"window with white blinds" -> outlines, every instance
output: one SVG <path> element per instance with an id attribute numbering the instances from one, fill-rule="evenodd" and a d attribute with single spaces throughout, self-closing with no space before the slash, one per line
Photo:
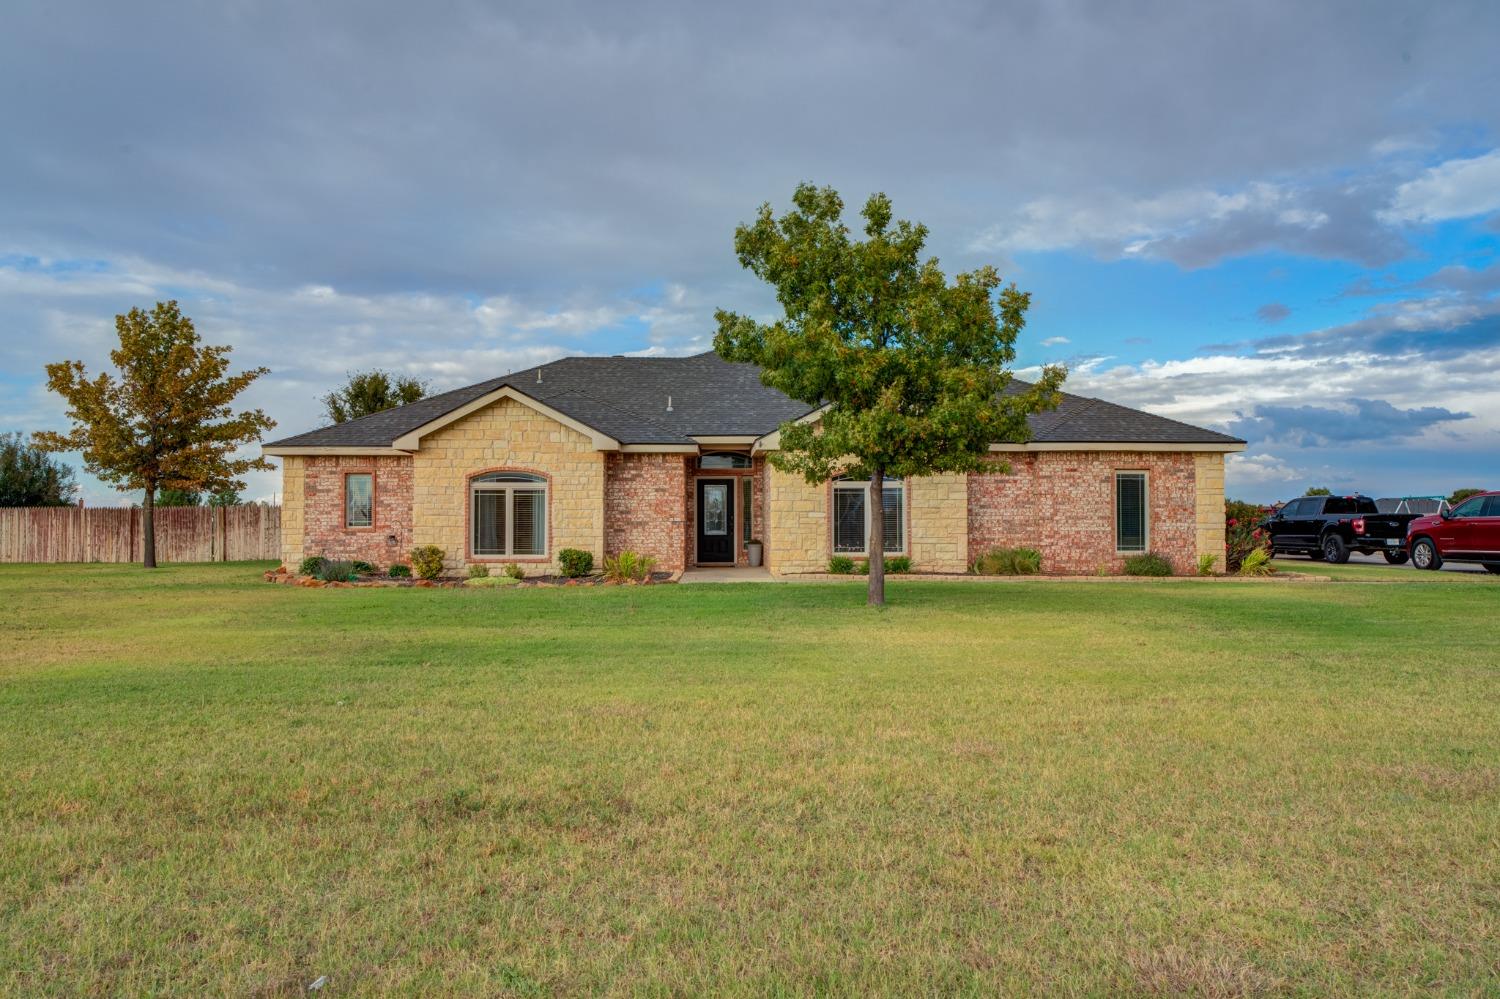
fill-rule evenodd
<path id="1" fill-rule="evenodd" d="M 547 482 L 540 477 L 521 473 L 491 473 L 471 480 L 471 554 L 475 556 L 504 557 L 509 556 L 545 556 L 547 551 Z"/>
<path id="2" fill-rule="evenodd" d="M 1143 472 L 1117 472 L 1115 478 L 1115 492 L 1116 548 L 1119 553 L 1144 553 L 1148 547 L 1148 491 L 1147 474 Z"/>
<path id="3" fill-rule="evenodd" d="M 868 480 L 841 480 L 834 482 L 833 497 L 833 531 L 834 551 L 839 554 L 866 554 L 869 533 L 870 485 Z M 898 479 L 885 479 L 882 490 L 882 506 L 884 513 L 883 535 L 884 549 L 887 554 L 905 553 L 904 482 Z"/>

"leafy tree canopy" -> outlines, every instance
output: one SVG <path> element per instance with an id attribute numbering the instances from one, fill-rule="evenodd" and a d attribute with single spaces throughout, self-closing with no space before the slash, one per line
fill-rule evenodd
<path id="1" fill-rule="evenodd" d="M 21 433 L 0 434 L 0 507 L 63 506 L 73 504 L 77 488 L 73 469 L 39 448 L 27 443 Z"/>
<path id="2" fill-rule="evenodd" d="M 34 435 L 34 443 L 47 451 L 81 451 L 87 470 L 122 490 L 144 489 L 145 565 L 155 566 L 153 509 L 158 488 L 197 491 L 245 488 L 237 477 L 252 469 L 272 468 L 262 457 L 236 458 L 238 448 L 256 441 L 275 424 L 259 409 L 234 412 L 231 402 L 268 369 L 258 368 L 235 374 L 228 373 L 229 346 L 203 346 L 190 318 L 182 315 L 175 301 L 158 302 L 150 314 L 138 308 L 115 318 L 119 344 L 110 354 L 116 372 L 89 376 L 81 361 L 66 361 L 47 365 L 49 388 L 65 398 L 72 427 L 67 433 L 44 432 Z"/>
<path id="3" fill-rule="evenodd" d="M 212 493 L 208 498 L 207 502 L 209 506 L 218 507 L 225 507 L 239 505 L 243 502 L 240 492 L 232 487 L 224 487 Z"/>
<path id="4" fill-rule="evenodd" d="M 325 396 L 323 400 L 329 418 L 335 423 L 341 423 L 417 401 L 426 396 L 427 386 L 417 379 L 396 375 L 377 369 L 369 371 L 350 374 L 343 387 Z"/>
<path id="5" fill-rule="evenodd" d="M 162 488 L 156 496 L 155 503 L 156 507 L 195 507 L 201 505 L 201 495 L 198 491 L 176 488 Z"/>
<path id="6" fill-rule="evenodd" d="M 1308 488 L 1304 494 L 1306 496 L 1328 496 L 1332 495 L 1330 489 L 1323 487 Z"/>
<path id="7" fill-rule="evenodd" d="M 1484 492 L 1485 490 L 1477 488 L 1462 488 L 1454 490 L 1448 501 L 1450 505 L 1456 505 L 1466 499 L 1474 495 Z"/>
<path id="8" fill-rule="evenodd" d="M 842 219 L 844 204 L 835 190 L 803 184 L 794 192 L 792 210 L 778 219 L 766 203 L 753 223 L 737 227 L 734 244 L 741 265 L 774 287 L 783 315 L 771 323 L 720 310 L 714 347 L 723 358 L 760 364 L 763 382 L 812 407 L 825 406 L 817 423 L 788 422 L 780 427 L 780 449 L 769 458 L 777 467 L 818 483 L 838 474 L 873 477 L 870 525 L 871 603 L 883 603 L 880 479 L 987 468 L 991 443 L 1028 440 L 1027 415 L 1056 405 L 1065 370 L 1049 366 L 1034 385 L 1020 389 L 1007 369 L 1031 299 L 988 265 L 948 280 L 935 258 L 922 259 L 928 229 L 908 221 L 893 221 L 891 201 L 882 193 L 869 197 L 862 211 L 864 240 L 854 239 Z"/>

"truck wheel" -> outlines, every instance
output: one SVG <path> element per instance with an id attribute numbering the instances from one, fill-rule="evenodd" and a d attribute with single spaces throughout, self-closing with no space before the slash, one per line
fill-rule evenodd
<path id="1" fill-rule="evenodd" d="M 1349 558 L 1349 550 L 1341 537 L 1336 534 L 1329 534 L 1322 540 L 1322 553 L 1325 560 L 1331 564 L 1346 564 Z"/>
<path id="2" fill-rule="evenodd" d="M 1442 558 L 1431 539 L 1423 537 L 1416 540 L 1412 545 L 1411 556 L 1413 565 L 1418 569 L 1438 570 L 1442 565 Z"/>
<path id="3" fill-rule="evenodd" d="M 1409 557 L 1407 552 L 1403 551 L 1388 551 L 1383 552 L 1386 561 L 1392 565 L 1400 565 L 1406 563 Z"/>
<path id="4" fill-rule="evenodd" d="M 1484 567 L 1486 571 L 1492 574 L 1500 575 L 1500 563 L 1484 563 Z"/>

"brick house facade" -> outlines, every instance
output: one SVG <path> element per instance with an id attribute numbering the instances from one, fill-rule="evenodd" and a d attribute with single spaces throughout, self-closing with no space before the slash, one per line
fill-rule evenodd
<path id="1" fill-rule="evenodd" d="M 571 547 L 592 552 L 596 560 L 628 550 L 651 556 L 664 571 L 747 560 L 747 539 L 761 540 L 769 570 L 784 575 L 824 571 L 839 537 L 860 526 L 847 518 L 864 515 L 856 484 L 808 483 L 771 465 L 781 422 L 818 415 L 759 385 L 753 368 L 703 356 L 672 359 L 570 359 L 266 446 L 283 463 L 283 560 L 292 568 L 308 554 L 367 561 L 382 567 L 406 559 L 414 544 L 443 547 L 449 573 L 476 563 L 515 563 L 531 574 L 555 572 L 558 552 Z M 1165 556 L 1179 573 L 1193 572 L 1202 555 L 1224 556 L 1224 455 L 1244 446 L 1234 438 L 1093 400 L 1067 396 L 1057 411 L 1036 421 L 1031 442 L 993 446 L 994 471 L 926 476 L 899 483 L 900 542 L 915 571 L 962 572 L 980 555 L 996 547 L 1030 546 L 1041 550 L 1044 571 L 1062 573 L 1118 572 L 1131 551 L 1148 549 Z M 718 480 L 720 506 L 704 518 L 698 480 Z M 721 506 L 726 495 L 733 508 L 726 524 Z M 368 512 L 358 499 L 371 490 Z"/>

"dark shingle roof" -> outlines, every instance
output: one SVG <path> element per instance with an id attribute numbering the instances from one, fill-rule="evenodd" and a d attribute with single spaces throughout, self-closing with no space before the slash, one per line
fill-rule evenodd
<path id="1" fill-rule="evenodd" d="M 763 435 L 774 431 L 781 423 L 807 414 L 810 407 L 761 384 L 756 366 L 728 362 L 711 352 L 688 357 L 656 358 L 614 357 L 570 357 L 437 395 L 401 407 L 272 442 L 272 447 L 389 447 L 395 439 L 506 385 L 626 444 L 686 444 L 695 436 Z M 1056 411 L 1031 416 L 1032 441 L 1051 443 L 1244 443 L 1237 438 L 1102 401 L 1066 394 Z M 1010 390 L 1023 391 L 1026 384 L 1016 382 Z"/>

